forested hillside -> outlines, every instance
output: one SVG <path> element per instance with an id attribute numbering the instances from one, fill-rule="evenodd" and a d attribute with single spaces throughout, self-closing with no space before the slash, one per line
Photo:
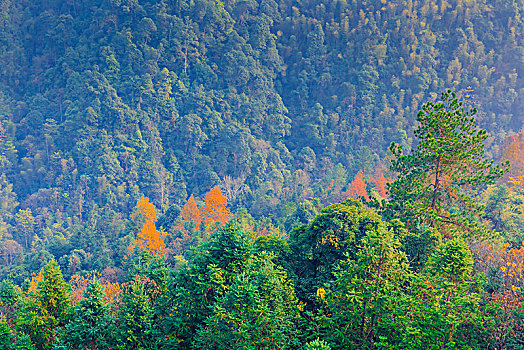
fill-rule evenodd
<path id="1" fill-rule="evenodd" d="M 0 0 L 0 280 L 0 349 L 76 349 L 82 344 L 90 349 L 208 348 L 215 349 L 397 349 L 444 348 L 521 349 L 524 325 L 521 301 L 524 276 L 524 53 L 523 0 L 227 0 Z M 96 340 L 88 337 L 89 328 L 105 329 Z"/>
<path id="2" fill-rule="evenodd" d="M 416 113 L 423 101 L 435 99 L 444 88 L 455 88 L 471 106 L 479 108 L 478 122 L 492 134 L 489 142 L 500 145 L 508 133 L 519 131 L 522 126 L 522 32 L 521 1 L 347 1 L 320 2 L 262 1 L 2 1 L 1 54 L 1 120 L 4 131 L 2 170 L 22 206 L 36 211 L 42 206 L 85 221 L 92 217 L 94 206 L 127 213 L 141 193 L 147 195 L 163 213 L 173 204 L 183 205 L 189 195 L 201 196 L 214 186 L 244 188 L 229 195 L 230 205 L 247 207 L 254 216 L 272 216 L 288 202 L 319 195 L 332 181 L 345 183 L 361 170 L 369 176 L 392 140 L 410 148 Z"/>

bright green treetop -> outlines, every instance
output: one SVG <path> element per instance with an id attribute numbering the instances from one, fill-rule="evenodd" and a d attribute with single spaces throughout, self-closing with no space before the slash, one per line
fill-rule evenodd
<path id="1" fill-rule="evenodd" d="M 60 266 L 53 260 L 42 269 L 42 278 L 38 281 L 35 292 L 29 295 L 23 306 L 21 316 L 18 320 L 19 327 L 28 334 L 38 350 L 51 349 L 56 336 L 56 332 L 57 328 L 62 327 L 66 324 L 69 318 L 70 314 L 69 306 L 71 297 L 68 284 L 64 281 Z"/>

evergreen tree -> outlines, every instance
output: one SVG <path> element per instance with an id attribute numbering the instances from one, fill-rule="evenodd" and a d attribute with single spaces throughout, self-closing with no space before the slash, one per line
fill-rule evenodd
<path id="1" fill-rule="evenodd" d="M 438 229 L 448 236 L 452 236 L 467 229 L 471 230 L 473 225 L 473 216 L 478 213 L 479 208 L 467 193 L 468 189 L 492 183 L 502 175 L 506 166 L 493 165 L 493 161 L 485 158 L 484 143 L 488 136 L 485 130 L 479 129 L 475 122 L 476 108 L 466 111 L 454 92 L 449 90 L 441 94 L 441 100 L 436 103 L 428 102 L 422 106 L 422 110 L 418 113 L 417 120 L 420 124 L 415 131 L 418 143 L 415 149 L 409 154 L 404 154 L 402 148 L 396 144 L 391 145 L 390 150 L 395 157 L 392 161 L 391 169 L 397 174 L 397 179 L 388 185 L 388 191 L 391 200 L 383 211 L 388 218 L 399 218 L 407 223 L 413 231 L 417 224 L 425 224 Z"/>
<path id="2" fill-rule="evenodd" d="M 193 345 L 194 338 L 199 328 L 204 325 L 205 320 L 213 314 L 213 307 L 229 288 L 235 279 L 236 274 L 242 271 L 248 259 L 252 256 L 253 250 L 250 234 L 243 230 L 237 222 L 230 222 L 212 234 L 207 242 L 193 252 L 190 257 L 189 262 L 181 266 L 171 281 L 164 299 L 165 331 L 168 336 L 167 344 L 183 344 L 182 346 L 189 348 Z"/>
<path id="3" fill-rule="evenodd" d="M 299 320 L 298 301 L 295 296 L 293 288 L 285 273 L 271 262 L 271 256 L 266 253 L 247 260 L 243 265 L 242 270 L 236 273 L 230 285 L 211 307 L 211 312 L 197 332 L 194 343 L 194 348 L 219 349 L 279 349 L 293 346 L 298 344 L 297 329 L 296 324 Z"/>
<path id="4" fill-rule="evenodd" d="M 345 260 L 349 257 L 353 259 L 359 251 L 358 247 L 363 244 L 362 240 L 371 232 L 394 232 L 397 239 L 404 234 L 404 229 L 402 224 L 389 223 L 382 221 L 379 215 L 367 208 L 359 202 L 350 199 L 341 203 L 331 205 L 324 209 L 307 225 L 300 226 L 290 233 L 289 245 L 292 253 L 289 255 L 290 263 L 296 281 L 297 295 L 311 307 L 317 304 L 316 290 L 333 280 L 335 270 L 340 262 Z"/>
<path id="5" fill-rule="evenodd" d="M 119 308 L 116 335 L 116 349 L 156 349 L 158 345 L 158 329 L 155 323 L 155 302 L 161 291 L 157 283 L 146 276 L 136 275 L 134 280 L 127 282 L 122 285 L 122 302 Z"/>
<path id="6" fill-rule="evenodd" d="M 68 284 L 64 280 L 60 268 L 56 262 L 52 259 L 41 271 L 41 279 L 37 282 L 35 291 L 30 293 L 23 302 L 23 305 L 17 323 L 22 331 L 28 334 L 38 350 L 43 350 L 52 349 L 53 344 L 56 337 L 56 331 L 59 327 L 63 327 L 68 321 L 70 317 L 70 292 Z"/>
<path id="7" fill-rule="evenodd" d="M 71 320 L 63 329 L 59 331 L 59 337 L 54 345 L 54 349 L 84 349 L 88 350 L 97 349 L 108 349 L 113 347 L 114 335 L 115 331 L 114 325 L 114 321 L 110 314 L 110 307 L 103 301 L 104 293 L 102 286 L 98 280 L 92 280 L 87 287 L 82 299 L 75 308 L 75 313 Z"/>

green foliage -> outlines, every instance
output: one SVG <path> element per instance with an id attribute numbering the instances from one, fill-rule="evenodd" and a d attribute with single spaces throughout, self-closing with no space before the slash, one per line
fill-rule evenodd
<path id="1" fill-rule="evenodd" d="M 495 325 L 494 314 L 483 311 L 478 294 L 472 291 L 474 284 L 455 278 L 452 283 L 437 276 L 424 280 L 422 275 L 414 274 L 408 269 L 405 258 L 399 249 L 400 245 L 392 236 L 371 234 L 367 240 L 367 245 L 362 247 L 357 261 L 348 260 L 342 263 L 336 275 L 335 283 L 328 289 L 318 291 L 318 297 L 322 304 L 322 311 L 317 323 L 321 330 L 322 337 L 330 342 L 331 346 L 338 349 L 418 349 L 422 348 L 435 349 L 465 349 L 486 347 L 493 341 L 492 337 Z M 453 269 L 459 274 L 471 268 L 471 256 L 464 252 L 463 245 L 452 240 L 445 250 L 449 252 L 459 250 L 465 257 L 465 267 Z"/>
<path id="2" fill-rule="evenodd" d="M 9 183 L 5 174 L 1 174 L 0 177 L 0 221 L 8 222 L 12 219 L 14 211 L 18 204 L 16 200 L 17 197 L 15 192 L 13 192 L 13 184 Z"/>
<path id="3" fill-rule="evenodd" d="M 237 222 L 231 222 L 212 234 L 208 241 L 194 251 L 187 264 L 181 266 L 168 289 L 166 300 L 166 328 L 170 344 L 180 344 L 183 348 L 202 347 L 217 349 L 235 348 L 236 349 L 279 348 L 288 346 L 297 342 L 294 332 L 299 310 L 293 287 L 282 268 L 275 265 L 277 259 L 263 248 L 254 246 L 251 234 L 243 230 Z"/>
<path id="4" fill-rule="evenodd" d="M 392 344 L 399 342 L 403 335 L 405 319 L 405 312 L 402 308 L 404 290 L 403 286 L 409 281 L 410 275 L 406 257 L 400 250 L 400 242 L 390 230 L 384 225 L 380 225 L 377 229 L 366 232 L 352 254 L 347 254 L 347 259 L 338 264 L 334 276 L 334 283 L 325 289 L 320 287 L 317 291 L 317 297 L 321 306 L 321 314 L 319 318 L 319 324 L 323 327 L 322 334 L 323 339 L 327 340 L 336 348 L 352 348 L 368 349 L 385 338 Z"/>
<path id="5" fill-rule="evenodd" d="M 61 271 L 57 263 L 53 260 L 46 265 L 42 271 L 43 278 L 38 283 L 34 292 L 29 294 L 23 301 L 21 313 L 17 321 L 19 327 L 30 336 L 37 349 L 51 349 L 55 337 L 57 328 L 62 327 L 67 323 L 70 317 L 70 311 L 69 307 L 70 299 L 70 293 L 68 284 L 64 280 Z"/>
<path id="6" fill-rule="evenodd" d="M 181 266 L 168 287 L 165 300 L 166 324 L 166 332 L 171 338 L 170 342 L 177 344 L 181 341 L 184 346 L 191 346 L 197 330 L 211 314 L 211 308 L 226 291 L 232 283 L 236 274 L 241 270 L 253 252 L 251 236 L 246 232 L 236 222 L 230 222 L 212 234 L 208 241 L 194 251 L 190 258 L 190 262 Z"/>
<path id="7" fill-rule="evenodd" d="M 453 281 L 464 280 L 471 274 L 473 266 L 472 254 L 468 247 L 461 238 L 455 238 L 438 247 L 428 260 L 427 267 L 431 274 L 435 276 L 440 276 Z"/>
<path id="8" fill-rule="evenodd" d="M 217 184 L 226 192 L 233 211 L 245 206 L 257 219 L 265 215 L 288 231 L 311 218 L 309 208 L 288 219 L 286 213 L 312 197 L 319 197 L 323 205 L 343 200 L 348 178 L 362 170 L 369 177 L 378 161 L 387 155 L 387 145 L 395 140 L 407 151 L 414 143 L 415 112 L 424 101 L 436 101 L 438 90 L 450 85 L 465 102 L 464 106 L 478 106 L 482 111 L 479 123 L 491 132 L 489 153 L 493 158 L 505 135 L 522 129 L 519 93 L 523 75 L 519 70 L 522 24 L 518 3 L 505 0 L 450 1 L 437 5 L 427 1 L 388 4 L 310 0 L 298 3 L 288 0 L 253 2 L 180 1 L 148 2 L 99 1 L 89 4 L 63 0 L 51 2 L 23 0 L 2 3 L 0 71 L 0 239 L 16 239 L 28 254 L 33 242 L 53 254 L 56 261 L 75 248 L 93 257 L 82 263 L 85 271 L 120 265 L 126 253 L 118 242 L 130 233 L 126 218 L 136 199 L 144 193 L 164 215 L 160 223 L 168 232 L 173 226 L 177 210 L 190 194 L 201 195 Z M 37 226 L 31 224 L 30 216 L 13 220 L 19 209 L 30 210 Z M 13 273 L 23 280 L 23 272 L 6 269 L 1 276 Z M 38 269 L 24 266 L 25 277 Z"/>
<path id="9" fill-rule="evenodd" d="M 257 253 L 266 252 L 270 253 L 275 257 L 272 259 L 278 266 L 282 266 L 287 269 L 289 266 L 289 256 L 291 252 L 289 245 L 287 241 L 281 238 L 271 235 L 267 236 L 262 236 L 257 238 L 254 243 L 254 247 Z"/>
<path id="10" fill-rule="evenodd" d="M 13 331 L 7 322 L 4 316 L 0 314 L 0 350 L 35 350 L 35 348 L 31 342 L 30 338 L 25 334 L 20 332 L 15 336 L 13 333 Z"/>
<path id="11" fill-rule="evenodd" d="M 10 350 L 12 345 L 13 340 L 13 336 L 11 332 L 11 329 L 8 324 L 4 316 L 0 314 L 0 349 L 3 350 Z"/>
<path id="12" fill-rule="evenodd" d="M 519 284 L 497 296 L 486 295 L 504 289 L 483 285 L 479 271 L 486 265 L 498 277 L 500 257 L 472 262 L 467 244 L 453 237 L 465 237 L 474 249 L 476 234 L 491 228 L 517 248 L 523 240 L 522 189 L 491 185 L 505 167 L 492 164 L 505 137 L 522 129 L 522 7 L 516 0 L 378 1 L 263 0 L 259 1 L 127 1 L 6 0 L 0 4 L 0 184 L 0 278 L 28 287 L 30 275 L 44 268 L 43 281 L 26 293 L 2 281 L 0 313 L 17 324 L 1 334 L 14 348 L 63 349 L 85 347 L 124 349 L 213 347 L 217 348 L 398 349 L 500 348 L 499 327 L 516 331 L 506 346 L 520 347 Z M 180 207 L 191 193 L 197 198 L 218 184 L 233 211 L 244 217 L 243 226 L 233 222 L 213 233 L 180 224 Z M 159 210 L 159 224 L 169 233 L 165 258 L 128 252 L 137 232 L 137 221 L 128 215 L 141 195 L 147 195 Z M 59 263 L 66 277 L 97 269 L 106 278 L 123 282 L 121 303 L 109 312 L 95 286 L 71 315 L 67 285 L 55 261 Z M 355 201 L 339 202 L 349 197 L 348 183 L 357 173 L 382 205 L 381 217 Z M 254 238 L 259 226 L 286 233 Z M 389 200 L 374 179 L 381 172 L 380 186 L 390 179 Z M 456 93 L 435 94 L 449 85 Z M 393 142 L 393 160 L 385 149 Z M 385 171 L 391 159 L 393 172 Z M 490 305 L 490 297 L 502 302 Z"/>
<path id="13" fill-rule="evenodd" d="M 318 201 L 306 201 L 299 204 L 295 210 L 291 214 L 287 216 L 285 221 L 284 226 L 287 232 L 291 232 L 293 228 L 303 224 L 308 224 L 318 213 L 320 205 L 319 205 Z"/>
<path id="14" fill-rule="evenodd" d="M 513 242 L 514 246 L 519 246 L 524 240 L 524 218 L 522 214 L 524 207 L 524 187 L 517 187 L 510 190 L 504 185 L 500 186 L 489 186 L 482 195 L 481 202 L 485 207 L 483 217 L 487 225 L 503 235 L 507 241 Z"/>
<path id="15" fill-rule="evenodd" d="M 331 348 L 325 341 L 317 339 L 314 340 L 308 343 L 304 346 L 304 350 L 331 350 Z"/>
<path id="16" fill-rule="evenodd" d="M 9 280 L 4 280 L 0 282 L 0 313 L 11 318 L 13 318 L 21 298 L 21 293 L 20 289 Z"/>
<path id="17" fill-rule="evenodd" d="M 216 301 L 212 306 L 212 313 L 206 319 L 203 325 L 197 332 L 193 347 L 211 349 L 263 349 L 286 348 L 298 342 L 295 325 L 298 319 L 298 301 L 295 296 L 293 288 L 285 274 L 271 262 L 271 257 L 266 254 L 247 260 L 240 271 L 236 275 L 227 289 Z"/>
<path id="18" fill-rule="evenodd" d="M 116 348 L 121 349 L 156 349 L 158 340 L 158 331 L 155 322 L 155 306 L 156 300 L 161 292 L 156 282 L 144 276 L 137 275 L 134 280 L 123 285 L 123 289 L 122 302 L 119 308 L 116 334 Z"/>
<path id="19" fill-rule="evenodd" d="M 478 208 L 470 197 L 466 194 L 465 189 L 492 183 L 503 174 L 503 169 L 507 167 L 494 166 L 492 161 L 485 158 L 484 151 L 484 142 L 488 136 L 485 130 L 479 129 L 475 123 L 476 109 L 465 111 L 453 91 L 449 90 L 442 93 L 440 102 L 429 102 L 423 105 L 416 119 L 420 124 L 414 134 L 418 139 L 418 144 L 411 154 L 403 154 L 402 147 L 392 143 L 390 150 L 395 157 L 390 168 L 397 174 L 397 179 L 388 185 L 388 192 L 392 200 L 384 212 L 390 217 L 398 217 L 412 225 L 423 223 L 440 230 L 450 237 L 456 231 L 471 227 L 473 218 Z"/>
<path id="20" fill-rule="evenodd" d="M 417 270 L 425 265 L 430 255 L 432 254 L 434 250 L 442 240 L 442 235 L 434 228 L 427 227 L 424 229 L 418 229 L 414 231 L 411 231 L 401 238 L 402 245 L 402 249 L 407 255 L 412 267 Z"/>
<path id="21" fill-rule="evenodd" d="M 380 216 L 360 203 L 352 200 L 348 200 L 341 203 L 334 204 L 324 209 L 313 219 L 309 225 L 304 225 L 297 228 L 290 234 L 290 242 L 292 265 L 297 285 L 297 293 L 301 299 L 314 303 L 316 290 L 333 279 L 333 273 L 340 262 L 349 258 L 354 259 L 358 251 L 358 247 L 364 244 L 362 240 L 372 232 L 382 232 L 391 231 L 394 237 L 397 230 L 395 225 L 391 225 L 381 220 Z"/>
<path id="22" fill-rule="evenodd" d="M 166 266 L 164 255 L 155 255 L 146 251 L 140 251 L 137 255 L 132 257 L 131 265 L 127 270 L 127 274 L 126 281 L 128 282 L 134 280 L 136 276 L 144 276 L 155 282 L 160 290 L 164 291 L 166 287 L 169 272 Z"/>
<path id="23" fill-rule="evenodd" d="M 103 290 L 99 280 L 92 280 L 87 287 L 82 299 L 75 308 L 74 315 L 69 323 L 62 329 L 58 333 L 58 338 L 54 345 L 53 349 L 107 349 L 112 347 L 115 331 L 114 320 L 110 314 L 109 306 L 104 303 L 103 296 Z"/>

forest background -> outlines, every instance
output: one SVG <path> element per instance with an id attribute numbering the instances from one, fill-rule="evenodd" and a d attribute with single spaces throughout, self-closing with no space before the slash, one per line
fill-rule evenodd
<path id="1" fill-rule="evenodd" d="M 398 176 L 390 167 L 393 156 L 387 147 L 394 141 L 407 152 L 417 147 L 417 112 L 425 101 L 436 101 L 447 87 L 455 90 L 466 108 L 477 108 L 476 122 L 490 134 L 484 142 L 487 157 L 501 163 L 508 160 L 513 164 L 496 185 L 477 188 L 472 197 L 487 208 L 477 221 L 495 233 L 501 249 L 520 249 L 524 234 L 523 85 L 524 49 L 523 45 L 522 0 L 318 1 L 104 0 L 0 1 L 0 278 L 25 286 L 50 260 L 58 261 L 66 280 L 97 270 L 110 283 L 122 281 L 138 248 L 154 251 L 161 245 L 168 266 L 175 268 L 190 256 L 190 249 L 207 240 L 216 225 L 236 216 L 253 235 L 286 238 L 298 224 L 308 224 L 322 208 L 346 199 L 388 200 L 386 185 Z"/>

